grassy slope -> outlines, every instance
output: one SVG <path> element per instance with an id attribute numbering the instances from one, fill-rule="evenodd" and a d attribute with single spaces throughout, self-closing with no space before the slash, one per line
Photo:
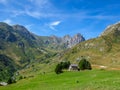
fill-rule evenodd
<path id="1" fill-rule="evenodd" d="M 104 65 L 110 67 L 120 68 L 120 56 L 119 58 L 120 51 L 119 53 L 120 48 L 119 43 L 117 43 L 109 42 L 112 40 L 105 40 L 104 38 L 100 37 L 98 38 L 92 39 L 81 43 L 77 45 L 67 52 L 63 54 L 64 55 L 60 58 L 63 60 L 66 59 L 64 60 L 69 60 L 74 63 L 79 63 L 75 61 L 78 59 L 76 58 L 81 58 L 81 56 L 85 56 L 92 64 L 100 65 Z M 112 48 L 111 46 L 112 43 Z"/>
<path id="2" fill-rule="evenodd" d="M 114 71 L 98 70 L 94 70 L 90 71 L 74 72 L 66 72 L 62 74 L 58 75 L 57 75 L 54 73 L 49 73 L 44 75 L 39 74 L 34 77 L 30 78 L 27 78 L 20 81 L 15 84 L 10 85 L 2 87 L 0 87 L 0 90 L 12 90 L 10 89 L 15 90 L 120 90 L 120 86 L 119 88 L 120 83 L 120 79 L 119 74 L 120 76 L 120 71 Z M 78 84 L 77 82 L 78 80 Z"/>

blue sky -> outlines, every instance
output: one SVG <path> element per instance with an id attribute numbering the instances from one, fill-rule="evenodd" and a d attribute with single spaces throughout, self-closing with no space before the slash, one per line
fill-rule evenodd
<path id="1" fill-rule="evenodd" d="M 52 35 L 63 36 L 67 34 L 73 35 L 77 33 L 80 33 L 87 39 L 93 38 L 99 36 L 104 30 L 107 26 L 115 23 L 120 21 L 120 0 L 0 0 L 0 21 L 5 22 L 6 22 L 11 25 L 17 24 L 24 25 L 30 31 L 38 35 L 45 36 Z"/>

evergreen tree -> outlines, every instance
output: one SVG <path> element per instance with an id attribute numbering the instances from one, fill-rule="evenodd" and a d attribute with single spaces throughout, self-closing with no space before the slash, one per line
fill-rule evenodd
<path id="1" fill-rule="evenodd" d="M 65 61 L 67 62 L 61 62 L 58 64 L 57 65 L 55 69 L 56 74 L 58 74 L 62 73 L 62 69 L 68 69 L 70 64 L 70 61 Z"/>
<path id="2" fill-rule="evenodd" d="M 55 69 L 56 74 L 58 74 L 62 73 L 62 65 L 61 64 L 57 64 L 56 68 Z"/>
<path id="3" fill-rule="evenodd" d="M 84 58 L 81 60 L 80 59 L 79 65 L 78 65 L 80 70 L 85 70 L 86 69 L 91 70 L 92 68 L 90 62 L 88 61 Z"/>

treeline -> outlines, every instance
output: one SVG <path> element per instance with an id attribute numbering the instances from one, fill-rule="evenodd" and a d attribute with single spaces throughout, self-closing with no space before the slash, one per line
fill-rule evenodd
<path id="1" fill-rule="evenodd" d="M 78 71 L 83 70 L 87 70 L 85 69 L 90 70 L 92 69 L 91 64 L 89 61 L 84 58 L 83 58 L 79 61 L 78 66 Z M 68 69 L 71 63 L 69 62 L 71 61 L 63 61 L 65 62 L 61 62 L 56 65 L 55 72 L 57 74 L 59 74 L 63 72 L 63 69 Z"/>

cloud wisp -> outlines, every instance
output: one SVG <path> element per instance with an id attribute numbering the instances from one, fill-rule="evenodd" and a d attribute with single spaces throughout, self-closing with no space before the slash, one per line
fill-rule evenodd
<path id="1" fill-rule="evenodd" d="M 9 4 L 9 8 L 10 6 L 13 7 L 8 9 L 8 8 L 7 8 L 3 10 L 1 8 L 0 10 L 1 14 L 2 12 L 10 15 L 12 16 L 10 17 L 23 16 L 28 16 L 32 17 L 36 19 L 47 18 L 65 19 L 73 18 L 78 20 L 79 18 L 79 20 L 90 19 L 98 19 L 98 20 L 102 19 L 100 20 L 105 19 L 112 19 L 117 18 L 120 16 L 108 15 L 102 15 L 102 14 L 99 10 L 99 13 L 92 15 L 92 13 L 96 13 L 96 11 L 91 11 L 93 12 L 89 11 L 80 9 L 80 10 L 74 13 L 70 13 L 70 12 L 67 13 L 56 8 L 50 0 L 26 0 L 30 3 L 27 5 L 26 6 L 24 2 L 20 2 L 16 1 L 16 4 L 19 5 L 17 8 L 13 6 L 13 0 L 10 0 L 9 3 L 8 2 L 8 0 L 0 0 L 0 3 L 5 3 L 3 4 L 7 3 Z"/>
<path id="2" fill-rule="evenodd" d="M 55 27 L 59 25 L 61 22 L 62 21 L 53 21 L 55 22 L 51 22 L 49 25 L 49 28 L 55 31 L 57 31 Z"/>

